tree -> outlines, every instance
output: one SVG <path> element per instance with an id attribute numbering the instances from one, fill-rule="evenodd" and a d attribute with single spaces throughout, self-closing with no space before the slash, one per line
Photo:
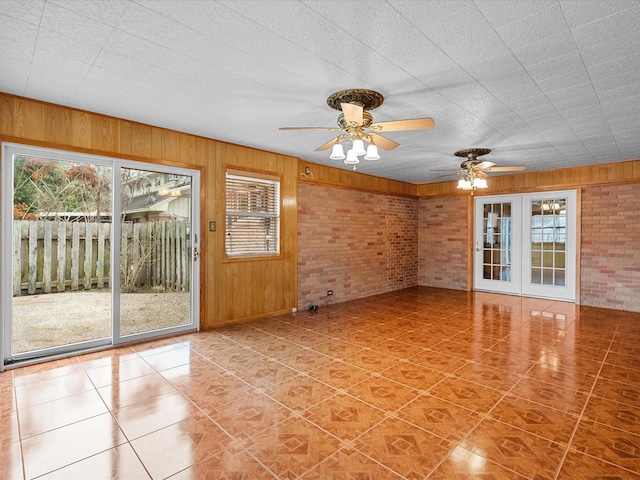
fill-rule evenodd
<path id="1" fill-rule="evenodd" d="M 110 209 L 111 189 L 111 180 L 109 170 L 94 165 L 61 161 L 39 157 L 17 156 L 14 160 L 14 217 L 18 219 L 49 217 L 57 218 L 59 213 L 82 212 L 84 216 L 79 216 L 78 220 L 99 222 L 102 213 Z"/>

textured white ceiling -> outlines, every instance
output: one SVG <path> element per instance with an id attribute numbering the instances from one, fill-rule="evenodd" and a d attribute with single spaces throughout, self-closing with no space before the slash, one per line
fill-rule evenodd
<path id="1" fill-rule="evenodd" d="M 494 150 L 485 158 L 501 166 L 525 165 L 529 171 L 640 158 L 640 3 L 636 0 L 601 1 L 530 0 L 526 1 L 304 0 L 269 1 L 119 0 L 0 0 L 0 91 L 110 115 L 239 144 L 296 156 L 307 161 L 347 168 L 315 149 L 336 135 L 330 131 L 278 131 L 281 126 L 334 126 L 339 113 L 326 105 L 326 98 L 335 91 L 351 88 L 369 88 L 385 96 L 383 105 L 372 111 L 375 122 L 432 116 L 436 127 L 427 131 L 391 132 L 385 135 L 401 144 L 395 151 L 381 151 L 382 160 L 358 164 L 360 172 L 415 183 L 441 181 L 444 168 L 455 172 L 461 161 L 452 153 L 475 146 Z"/>

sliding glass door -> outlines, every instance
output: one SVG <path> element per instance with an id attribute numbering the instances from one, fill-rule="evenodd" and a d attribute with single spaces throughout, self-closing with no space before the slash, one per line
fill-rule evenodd
<path id="1" fill-rule="evenodd" d="M 2 365 L 110 345 L 195 328 L 198 322 L 198 269 L 197 258 L 198 240 L 197 203 L 199 184 L 198 172 L 113 159 L 9 144 L 3 144 L 2 161 Z"/>
<path id="2" fill-rule="evenodd" d="M 120 298 L 119 337 L 127 337 L 148 332 L 186 325 L 191 323 L 191 271 L 193 254 L 190 241 L 193 180 L 191 175 L 169 174 L 162 171 L 122 167 L 120 171 L 121 186 L 120 233 Z"/>

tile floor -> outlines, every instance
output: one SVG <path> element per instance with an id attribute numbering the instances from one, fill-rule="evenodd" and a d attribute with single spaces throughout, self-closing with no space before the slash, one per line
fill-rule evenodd
<path id="1" fill-rule="evenodd" d="M 640 479 L 640 314 L 584 307 L 546 300 L 415 287 L 398 292 L 294 314 L 11 370 L 0 374 L 0 432 L 1 448 L 0 477 L 10 479 L 205 479 L 428 479 Z"/>

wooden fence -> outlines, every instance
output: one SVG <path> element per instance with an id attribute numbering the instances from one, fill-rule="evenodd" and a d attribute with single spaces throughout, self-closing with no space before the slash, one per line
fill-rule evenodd
<path id="1" fill-rule="evenodd" d="M 25 221 L 15 220 L 13 230 L 13 295 L 48 293 L 107 287 L 110 283 L 111 239 L 111 224 L 51 221 Z M 120 269 L 121 289 L 130 291 L 153 287 L 161 290 L 188 291 L 190 278 L 190 252 L 187 241 L 187 227 L 185 221 L 171 220 L 165 221 L 133 224 L 127 221 L 122 224 Z"/>

